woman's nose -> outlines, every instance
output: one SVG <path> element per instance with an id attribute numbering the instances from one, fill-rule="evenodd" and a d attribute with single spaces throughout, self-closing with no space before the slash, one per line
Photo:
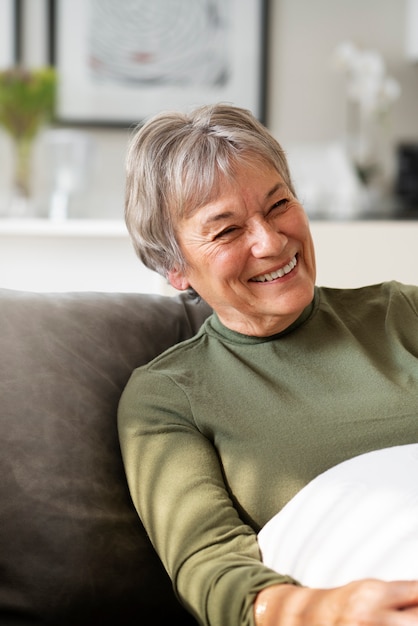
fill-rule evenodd
<path id="1" fill-rule="evenodd" d="M 285 234 L 280 231 L 275 227 L 267 222 L 264 221 L 259 223 L 253 228 L 252 237 L 252 244 L 251 248 L 253 256 L 260 257 L 270 256 L 280 254 L 285 247 L 288 240 Z"/>

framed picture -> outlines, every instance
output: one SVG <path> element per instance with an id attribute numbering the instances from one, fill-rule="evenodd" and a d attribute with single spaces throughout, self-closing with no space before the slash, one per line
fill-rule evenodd
<path id="1" fill-rule="evenodd" d="M 54 17 L 54 57 L 58 75 L 58 92 L 57 117 L 63 122 L 109 125 L 128 125 L 135 124 L 161 110 L 172 109 L 186 110 L 196 105 L 221 101 L 249 108 L 262 122 L 264 117 L 264 98 L 267 0 L 151 0 L 134 0 L 119 2 L 112 0 L 55 0 Z"/>
<path id="2" fill-rule="evenodd" d="M 18 4 L 17 0 L 0 0 L 0 70 L 13 66 L 17 60 L 17 45 L 18 29 L 17 22 Z"/>

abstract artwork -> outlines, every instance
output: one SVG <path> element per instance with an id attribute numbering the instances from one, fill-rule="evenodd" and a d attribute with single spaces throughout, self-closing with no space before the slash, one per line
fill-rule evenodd
<path id="1" fill-rule="evenodd" d="M 265 14 L 266 0 L 151 0 L 125 0 L 119 3 L 112 0 L 55 0 L 55 61 L 59 75 L 58 114 L 62 121 L 98 124 L 116 124 L 131 125 L 163 109 L 186 109 L 200 104 L 223 101 L 249 108 L 261 120 L 263 116 L 263 82 L 265 35 Z"/>

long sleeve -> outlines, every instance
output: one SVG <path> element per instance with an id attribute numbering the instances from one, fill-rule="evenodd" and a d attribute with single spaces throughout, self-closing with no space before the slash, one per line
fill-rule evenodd
<path id="1" fill-rule="evenodd" d="M 131 493 L 147 531 L 173 581 L 174 587 L 184 603 L 204 624 L 252 624 L 252 602 L 257 591 L 269 584 L 291 580 L 276 574 L 262 566 L 254 530 L 241 521 L 226 489 L 218 457 L 214 446 L 194 425 L 187 398 L 182 390 L 166 375 L 139 370 L 124 396 L 121 406 L 124 457 Z"/>

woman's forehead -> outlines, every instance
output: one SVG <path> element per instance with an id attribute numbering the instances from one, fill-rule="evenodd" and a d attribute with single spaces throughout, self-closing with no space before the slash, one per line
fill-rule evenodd
<path id="1" fill-rule="evenodd" d="M 215 169 L 211 177 L 209 177 L 203 172 L 201 177 L 195 181 L 195 185 L 190 186 L 190 190 L 184 199 L 183 205 L 177 213 L 179 218 L 187 219 L 191 217 L 198 211 L 204 207 L 216 202 L 224 195 L 232 194 L 241 180 L 245 180 L 248 174 L 263 174 L 274 171 L 283 182 L 282 175 L 273 164 L 257 156 L 253 156 L 233 163 L 227 170 L 220 171 L 220 168 Z"/>
<path id="2" fill-rule="evenodd" d="M 275 167 L 270 166 L 261 168 L 242 168 L 235 178 L 220 180 L 218 187 L 202 201 L 191 205 L 178 221 L 178 223 L 187 221 L 196 217 L 198 222 L 203 226 L 209 226 L 230 218 L 235 214 L 237 206 L 236 201 L 237 196 L 244 199 L 258 202 L 261 206 L 279 193 L 281 194 L 290 192 L 288 186 Z"/>

